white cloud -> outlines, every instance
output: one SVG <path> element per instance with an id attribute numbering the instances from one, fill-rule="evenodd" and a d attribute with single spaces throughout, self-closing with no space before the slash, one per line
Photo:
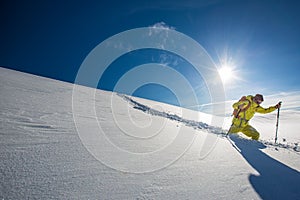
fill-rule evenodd
<path id="1" fill-rule="evenodd" d="M 153 24 L 155 25 L 150 26 L 151 28 L 164 29 L 171 30 L 175 30 L 175 27 L 169 26 L 164 22 L 159 22 L 157 23 Z"/>
<path id="2" fill-rule="evenodd" d="M 168 30 L 175 30 L 175 28 L 166 24 L 165 22 L 159 22 L 149 27 L 149 34 L 147 35 L 152 36 L 154 34 L 158 34 L 162 32 L 164 32 L 164 43 L 168 37 Z M 164 49 L 163 46 L 162 49 Z"/>

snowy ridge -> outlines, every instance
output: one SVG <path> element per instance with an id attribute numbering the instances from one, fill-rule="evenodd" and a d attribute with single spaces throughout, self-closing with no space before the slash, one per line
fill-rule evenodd
<path id="1" fill-rule="evenodd" d="M 168 112 L 159 111 L 155 109 L 149 107 L 140 103 L 125 95 L 123 95 L 119 94 L 119 96 L 123 97 L 124 99 L 133 105 L 133 108 L 137 109 L 149 114 L 166 118 L 172 120 L 183 123 L 185 125 L 191 127 L 195 129 L 205 130 L 205 131 L 213 133 L 219 135 L 225 135 L 225 131 L 218 127 L 208 125 L 207 123 L 202 122 L 193 120 L 185 119 L 175 114 L 167 113 Z"/>
<path id="2" fill-rule="evenodd" d="M 181 117 L 176 114 L 168 113 L 170 112 L 160 111 L 155 109 L 141 103 L 133 99 L 133 98 L 123 94 L 117 94 L 132 105 L 134 109 L 136 109 L 154 116 L 158 116 L 166 118 L 175 121 L 179 122 L 189 127 L 196 129 L 202 130 L 206 132 L 216 134 L 217 136 L 224 137 L 226 136 L 227 130 L 225 130 L 219 127 L 209 125 L 209 124 L 195 120 L 185 119 Z M 298 143 L 276 143 L 270 140 L 260 140 L 258 141 L 264 145 L 271 147 L 275 147 L 277 151 L 278 149 L 276 148 L 282 148 L 295 151 L 296 152 L 300 152 L 300 147 Z M 252 143 L 257 141 L 253 141 L 244 138 L 244 142 L 247 142 Z"/>

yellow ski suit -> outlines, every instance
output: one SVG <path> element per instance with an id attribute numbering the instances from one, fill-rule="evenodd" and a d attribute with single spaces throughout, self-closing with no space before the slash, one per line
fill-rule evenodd
<path id="1" fill-rule="evenodd" d="M 233 108 L 238 110 L 238 113 L 236 117 L 235 115 L 232 121 L 232 124 L 228 132 L 228 134 L 241 132 L 247 136 L 250 137 L 255 140 L 258 140 L 260 135 L 258 131 L 250 125 L 248 123 L 249 121 L 254 115 L 257 112 L 262 114 L 269 113 L 277 109 L 276 106 L 272 106 L 268 108 L 264 108 L 262 107 L 254 101 L 253 100 L 253 96 L 250 95 L 246 97 L 246 100 L 240 101 L 233 104 Z M 248 107 L 244 110 L 239 108 L 242 106 L 243 108 Z"/>

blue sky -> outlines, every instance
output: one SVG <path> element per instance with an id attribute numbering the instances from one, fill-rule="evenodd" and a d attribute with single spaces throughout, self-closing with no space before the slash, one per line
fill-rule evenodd
<path id="1" fill-rule="evenodd" d="M 208 1 L 190 0 L 178 1 L 80 1 L 55 1 L 1 1 L 0 12 L 0 25 L 1 29 L 0 46 L 0 66 L 69 82 L 74 82 L 77 73 L 83 61 L 93 48 L 111 36 L 130 29 L 160 25 L 178 31 L 192 38 L 202 45 L 219 68 L 226 64 L 232 68 L 234 76 L 225 86 L 226 100 L 239 99 L 241 95 L 260 93 L 267 95 L 272 95 L 284 92 L 294 92 L 300 90 L 299 68 L 300 60 L 300 3 L 296 1 L 264 0 L 239 1 L 232 0 L 222 1 L 214 0 Z M 104 74 L 99 84 L 100 89 L 112 90 L 114 86 L 120 77 L 135 66 L 151 62 L 166 63 L 186 77 L 201 99 L 200 104 L 209 103 L 209 94 L 201 76 L 197 74 L 190 64 L 176 55 L 158 50 L 145 49 L 140 51 L 131 52 L 117 59 Z M 139 87 L 133 94 L 139 96 L 173 104 L 178 104 L 175 94 L 166 87 L 156 84 L 150 84 Z"/>

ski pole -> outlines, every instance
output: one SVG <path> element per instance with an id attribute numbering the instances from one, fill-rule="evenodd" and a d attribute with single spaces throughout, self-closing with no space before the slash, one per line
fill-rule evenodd
<path id="1" fill-rule="evenodd" d="M 232 115 L 236 118 L 238 118 L 239 114 L 241 111 L 241 109 L 238 109 L 238 112 L 235 114 L 230 115 L 232 116 Z M 226 136 L 228 136 L 230 131 L 230 129 L 233 125 L 233 122 L 226 134 Z"/>
<path id="2" fill-rule="evenodd" d="M 276 129 L 275 142 L 276 144 L 277 142 L 277 137 L 278 131 L 279 117 L 280 107 L 278 108 L 277 116 Z M 279 107 L 281 104 L 282 102 L 281 101 L 277 104 L 279 104 Z"/>

